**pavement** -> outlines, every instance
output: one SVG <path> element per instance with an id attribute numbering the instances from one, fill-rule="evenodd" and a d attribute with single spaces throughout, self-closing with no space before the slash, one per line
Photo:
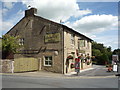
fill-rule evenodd
<path id="1" fill-rule="evenodd" d="M 98 77 L 103 78 L 115 77 L 115 74 L 118 72 L 107 72 L 107 68 L 104 66 L 97 65 L 93 65 L 93 66 L 94 67 L 83 70 L 80 70 L 80 72 L 78 76 L 77 77 L 76 72 L 73 72 L 65 74 L 54 73 L 50 72 L 42 71 L 26 72 L 22 73 L 2 73 L 2 75 L 11 75 L 24 76 L 37 77 L 41 77 L 56 78 L 62 78 L 60 77 L 65 78 L 100 78 Z"/>

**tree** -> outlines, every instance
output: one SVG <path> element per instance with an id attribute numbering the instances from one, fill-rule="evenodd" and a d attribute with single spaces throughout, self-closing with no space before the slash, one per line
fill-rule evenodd
<path id="1" fill-rule="evenodd" d="M 119 61 L 120 59 L 120 49 L 118 48 L 119 49 L 115 49 L 112 54 L 114 54 L 118 55 Z"/>
<path id="2" fill-rule="evenodd" d="M 92 52 L 93 56 L 101 56 L 102 54 L 100 50 L 98 49 L 93 49 Z"/>
<path id="3" fill-rule="evenodd" d="M 109 46 L 108 48 L 103 45 L 103 44 L 95 42 L 93 42 L 92 45 L 92 55 L 95 56 L 96 63 L 99 64 L 105 64 L 105 62 L 110 63 L 110 61 L 112 57 L 111 58 L 112 54 L 111 47 Z"/>
<path id="4" fill-rule="evenodd" d="M 92 43 L 92 48 L 94 49 L 101 50 L 99 51 L 104 52 L 104 48 L 103 44 L 95 42 Z"/>
<path id="5" fill-rule="evenodd" d="M 109 63 L 109 59 L 107 54 L 105 53 L 103 53 L 100 58 L 102 58 L 97 62 L 100 64 L 106 64 L 106 62 Z"/>
<path id="6" fill-rule="evenodd" d="M 6 34 L 7 35 L 3 35 L 2 38 L 2 50 L 3 58 L 5 58 L 8 54 L 12 53 L 16 53 L 17 49 L 20 47 L 18 43 L 18 37 L 11 36 Z"/>

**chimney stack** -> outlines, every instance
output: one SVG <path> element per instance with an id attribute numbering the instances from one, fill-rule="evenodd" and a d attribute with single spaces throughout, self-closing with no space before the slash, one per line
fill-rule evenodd
<path id="1" fill-rule="evenodd" d="M 31 8 L 27 10 L 25 10 L 25 17 L 32 16 L 34 16 L 34 14 L 37 14 L 37 9 L 35 8 Z"/>

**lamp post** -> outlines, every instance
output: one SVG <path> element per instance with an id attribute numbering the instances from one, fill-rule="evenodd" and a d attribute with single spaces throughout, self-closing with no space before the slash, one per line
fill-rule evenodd
<path id="1" fill-rule="evenodd" d="M 118 86 L 119 90 L 120 90 L 120 59 L 118 62 Z"/>
<path id="2" fill-rule="evenodd" d="M 118 76 L 118 89 L 120 90 L 120 61 L 118 57 L 117 66 L 118 67 L 117 70 L 118 74 L 115 75 Z M 117 54 L 119 57 L 118 53 Z"/>
<path id="3" fill-rule="evenodd" d="M 118 86 L 119 90 L 120 90 L 120 62 L 119 60 L 118 67 L 118 74 L 115 75 L 118 76 Z"/>
<path id="4" fill-rule="evenodd" d="M 120 90 L 120 63 L 119 54 L 117 52 L 118 58 L 118 63 L 117 61 L 118 71 L 118 86 L 119 90 Z"/>

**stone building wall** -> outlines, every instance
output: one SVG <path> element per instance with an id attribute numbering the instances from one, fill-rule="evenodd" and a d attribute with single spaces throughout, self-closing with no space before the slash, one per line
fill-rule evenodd
<path id="1" fill-rule="evenodd" d="M 64 30 L 64 31 L 64 62 L 65 68 L 64 69 L 64 73 L 66 73 L 66 66 L 67 68 L 66 64 L 67 58 L 70 54 L 71 55 L 73 56 L 73 60 L 69 60 L 69 64 L 68 73 L 74 71 L 75 71 L 75 69 L 70 67 L 71 63 L 75 63 L 75 58 L 79 57 L 77 56 L 77 51 L 75 50 L 78 50 L 78 53 L 80 57 L 81 54 L 87 55 L 88 53 L 90 57 L 92 52 L 91 51 L 91 41 L 90 40 L 86 38 L 81 35 L 79 35 L 73 32 L 70 32 L 68 29 Z M 83 68 L 81 68 L 82 67 L 81 64 L 81 62 L 80 65 L 80 69 L 84 69 L 89 68 L 91 67 L 91 63 L 90 65 L 87 65 L 87 63 L 83 63 L 82 66 L 83 64 Z M 84 39 L 85 41 L 85 47 L 81 47 L 79 46 L 80 42 L 79 44 L 79 39 Z M 74 41 L 75 41 L 73 45 L 71 42 L 71 35 L 74 35 Z M 81 53 L 79 50 L 79 49 L 82 51 L 86 51 L 83 53 Z"/>
<path id="2" fill-rule="evenodd" d="M 37 16 L 29 16 L 25 17 L 14 27 L 7 33 L 14 36 L 18 36 L 22 39 L 24 39 L 24 45 L 20 48 L 19 53 L 21 53 L 22 56 L 27 57 L 41 58 L 41 70 L 51 71 L 54 72 L 63 73 L 63 38 L 63 29 L 62 25 L 60 25 L 56 23 L 50 21 Z M 49 34 L 57 34 L 60 36 L 56 38 L 60 39 L 56 41 L 53 40 L 53 42 L 45 41 L 45 36 Z M 47 56 L 52 56 L 53 61 L 52 66 L 45 66 L 44 63 L 44 57 Z M 15 57 L 16 58 L 17 58 L 20 56 L 16 54 Z M 55 55 L 55 52 L 59 53 L 57 54 L 59 55 Z"/>
<path id="3" fill-rule="evenodd" d="M 66 59 L 69 54 L 73 54 L 74 58 L 78 57 L 77 56 L 76 50 L 78 50 L 78 39 L 84 38 L 86 40 L 90 40 L 87 38 L 85 38 L 85 36 L 78 33 L 76 35 L 76 32 L 65 26 L 61 24 L 57 23 L 54 22 L 43 18 L 39 16 L 34 15 L 34 11 L 35 13 L 36 11 L 33 7 L 25 12 L 25 17 L 24 17 L 6 34 L 9 34 L 13 36 L 19 36 L 21 40 L 25 41 L 22 44 L 22 46 L 19 50 L 19 54 L 16 54 L 14 58 L 17 58 L 21 56 L 26 57 L 31 57 L 39 59 L 42 59 L 40 60 L 41 66 L 41 70 L 52 71 L 52 72 L 65 73 L 66 71 Z M 52 56 L 52 65 L 50 66 L 45 66 L 45 56 Z M 85 54 L 90 53 L 91 56 L 91 44 L 89 43 L 90 48 L 88 49 L 87 47 L 81 48 L 80 49 L 85 51 Z M 72 45 L 71 42 L 71 34 L 74 34 L 75 36 L 75 45 Z M 74 62 L 71 59 L 70 63 Z M 68 72 L 74 71 L 74 69 L 73 69 Z M 22 55 L 19 55 L 20 54 Z M 70 66 L 69 67 L 70 69 Z"/>

